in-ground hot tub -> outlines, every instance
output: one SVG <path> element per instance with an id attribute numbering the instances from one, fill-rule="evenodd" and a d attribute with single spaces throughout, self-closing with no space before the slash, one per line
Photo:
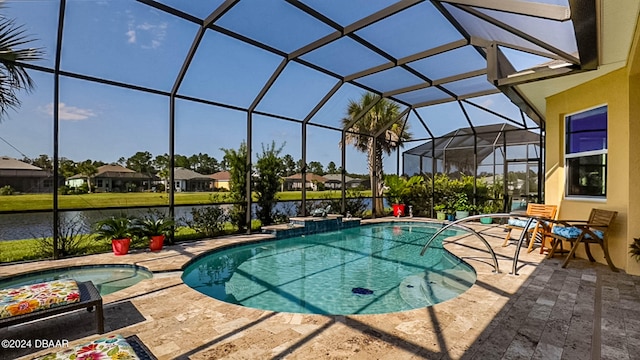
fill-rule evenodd
<path id="1" fill-rule="evenodd" d="M 9 288 L 61 279 L 70 278 L 80 282 L 85 281 L 91 281 L 97 288 L 102 296 L 112 293 L 131 286 L 143 280 L 148 279 L 153 277 L 153 273 L 146 268 L 134 265 L 118 264 L 107 264 L 103 265 L 86 265 L 48 269 L 15 275 L 10 277 L 0 278 L 0 289 Z"/>

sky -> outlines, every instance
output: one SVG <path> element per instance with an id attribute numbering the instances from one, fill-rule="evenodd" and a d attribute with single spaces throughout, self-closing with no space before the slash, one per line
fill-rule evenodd
<path id="1" fill-rule="evenodd" d="M 135 1 L 123 0 L 67 0 L 61 59 L 61 70 L 169 92 L 172 87 L 198 29 L 196 25 Z M 140 151 L 160 155 L 169 152 L 169 101 L 168 97 L 60 76 L 59 155 L 77 161 L 88 159 L 112 162 Z M 279 56 L 208 29 L 179 88 L 178 94 L 248 108 L 283 59 Z M 243 0 L 215 24 L 289 52 L 334 31 L 282 1 Z M 221 161 L 224 149 L 237 149 L 247 135 L 247 112 L 178 99 L 176 104 L 175 151 L 186 156 L 205 152 Z M 53 154 L 53 74 L 28 70 L 37 85 L 33 92 L 19 94 L 23 105 L 0 123 L 0 155 L 19 158 Z M 393 37 L 388 36 L 399 20 L 385 20 L 356 33 L 398 58 L 417 51 L 461 39 L 461 35 L 439 15 L 431 13 L 429 1 L 417 6 L 401 20 L 417 24 Z M 289 62 L 265 97 L 258 103 L 256 110 L 302 120 L 336 83 L 337 79 L 295 62 Z M 43 49 L 46 56 L 35 64 L 52 69 L 54 63 L 59 1 L 54 0 L 6 1 L 1 13 L 23 25 L 26 33 L 35 41 L 31 44 Z M 341 39 L 324 48 L 304 55 L 302 59 L 346 75 L 385 63 L 384 58 L 363 48 L 350 39 Z M 302 157 L 301 125 L 293 122 L 254 114 L 252 131 L 254 160 L 264 144 L 285 145 L 282 154 L 291 154 L 296 160 Z M 445 77 L 460 71 L 471 71 L 484 68 L 484 60 L 468 48 L 462 48 L 439 56 L 418 61 L 410 65 L 434 79 Z M 309 125 L 306 162 L 319 161 L 325 166 L 331 161 L 340 166 L 340 132 Z M 353 0 L 340 12 L 333 2 L 322 0 L 303 1 L 344 26 L 395 2 L 390 0 Z M 468 125 L 458 102 L 452 102 L 418 109 L 433 134 L 438 136 Z M 349 101 L 359 99 L 364 90 L 346 83 L 309 122 L 339 128 Z M 417 77 L 397 68 L 360 79 L 361 83 L 386 91 L 417 84 Z M 507 99 L 499 93 L 469 100 L 520 121 L 520 111 Z M 165 0 L 164 3 L 201 18 L 206 17 L 222 0 L 194 1 Z M 347 147 L 347 172 L 367 173 L 366 155 Z M 472 106 L 464 106 L 476 126 L 504 122 L 501 118 Z M 452 83 L 450 90 L 458 92 L 483 90 L 491 87 L 484 77 Z M 435 89 L 423 89 L 402 95 L 404 100 L 437 99 L 445 94 Z M 409 118 L 409 130 L 416 140 L 430 137 L 413 113 Z M 396 153 L 384 157 L 385 173 L 396 172 Z M 522 67 L 532 60 L 515 51 L 510 55 Z M 431 32 L 438 30 L 438 37 L 417 35 Z M 407 144 L 406 149 L 418 146 L 417 142 Z"/>

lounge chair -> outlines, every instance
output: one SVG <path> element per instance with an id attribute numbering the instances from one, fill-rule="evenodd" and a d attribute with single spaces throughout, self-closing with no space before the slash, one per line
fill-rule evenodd
<path id="1" fill-rule="evenodd" d="M 571 220 L 558 220 L 554 221 L 555 224 L 548 236 L 554 239 L 548 258 L 551 258 L 554 254 L 558 245 L 564 240 L 573 244 L 569 253 L 562 265 L 564 269 L 572 257 L 575 257 L 575 251 L 580 243 L 584 243 L 587 256 L 591 262 L 596 262 L 590 251 L 589 244 L 594 243 L 599 244 L 603 251 L 606 262 L 613 272 L 618 272 L 618 269 L 613 264 L 608 251 L 608 233 L 617 215 L 617 211 L 612 211 L 593 208 L 587 221 Z"/>
<path id="2" fill-rule="evenodd" d="M 85 282 L 77 282 L 77 294 L 74 293 L 73 300 L 65 303 L 55 303 L 51 301 L 41 301 L 50 307 L 46 307 L 39 305 L 35 306 L 35 300 L 28 301 L 28 303 L 23 300 L 29 295 L 23 292 L 19 296 L 18 291 L 22 291 L 25 287 L 13 289 L 5 289 L 6 295 L 2 297 L 3 308 L 2 312 L 4 315 L 6 309 L 7 316 L 0 318 L 0 328 L 49 317 L 53 315 L 60 314 L 84 308 L 91 311 L 95 309 L 96 319 L 96 329 L 99 334 L 105 333 L 104 332 L 103 301 L 98 291 L 91 281 Z M 11 314 L 12 309 L 16 309 L 14 315 Z M 19 298 L 12 301 L 11 296 Z M 44 286 L 49 283 L 36 284 Z"/>
<path id="3" fill-rule="evenodd" d="M 509 219 L 506 227 L 508 231 L 502 246 L 507 246 L 512 230 L 517 229 L 523 230 L 528 220 L 526 217 L 533 217 L 551 220 L 555 219 L 557 209 L 557 205 L 550 205 L 529 203 L 524 217 L 520 217 L 514 216 Z M 528 252 L 532 251 L 537 234 L 540 234 L 542 238 L 542 243 L 540 253 L 543 253 L 544 249 L 544 240 L 550 229 L 551 225 L 548 221 L 534 220 L 529 226 L 527 230 L 529 238 Z"/>
<path id="4" fill-rule="evenodd" d="M 114 359 L 147 360 L 152 360 L 157 359 L 141 341 L 135 335 L 125 338 L 118 334 L 103 337 L 71 348 L 64 349 L 55 353 L 51 353 L 35 359 L 36 360 L 65 359 Z"/>

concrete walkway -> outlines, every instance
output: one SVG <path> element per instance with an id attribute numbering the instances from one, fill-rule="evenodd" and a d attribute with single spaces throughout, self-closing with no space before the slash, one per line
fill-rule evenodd
<path id="1" fill-rule="evenodd" d="M 118 257 L 108 254 L 0 267 L 0 275 L 5 276 L 44 268 L 88 264 L 126 263 L 144 266 L 155 272 L 154 277 L 124 290 L 105 296 L 105 326 L 108 334 L 137 335 L 159 359 L 404 359 L 640 359 L 640 277 L 611 272 L 606 266 L 582 260 L 572 261 L 567 269 L 560 268 L 561 257 L 545 261 L 537 250 L 527 255 L 525 247 L 521 253 L 518 275 L 509 274 L 516 245 L 500 247 L 504 234 L 502 227 L 486 230 L 486 238 L 498 255 L 501 273 L 493 273 L 492 261 L 482 243 L 476 237 L 466 236 L 446 244 L 446 248 L 466 261 L 477 270 L 477 282 L 459 297 L 431 307 L 383 315 L 330 316 L 270 312 L 229 304 L 207 297 L 183 284 L 180 277 L 182 266 L 192 258 L 214 248 L 264 237 L 264 235 L 237 236 L 172 246 L 158 253 L 140 252 Z M 68 340 L 72 346 L 96 338 L 93 314 L 81 311 L 69 315 L 0 330 L 0 339 L 27 339 Z M 52 350 L 32 349 L 0 349 L 0 359 L 31 358 Z"/>

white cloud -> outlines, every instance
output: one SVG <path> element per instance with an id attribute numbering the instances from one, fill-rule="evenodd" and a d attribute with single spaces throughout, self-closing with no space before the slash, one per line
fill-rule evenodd
<path id="1" fill-rule="evenodd" d="M 145 23 L 136 26 L 136 28 L 137 28 L 141 30 L 147 31 L 153 29 L 155 26 L 145 22 Z"/>
<path id="2" fill-rule="evenodd" d="M 131 29 L 126 32 L 126 36 L 127 36 L 128 40 L 127 42 L 132 44 L 135 43 L 136 43 L 136 34 L 135 30 Z"/>
<path id="3" fill-rule="evenodd" d="M 478 104 L 478 105 L 483 107 L 488 108 L 490 109 L 493 105 L 494 104 L 494 100 L 492 99 L 485 99 L 485 100 L 479 103 Z M 472 99 L 471 101 L 473 101 Z"/>
<path id="4" fill-rule="evenodd" d="M 154 49 L 160 47 L 165 39 L 168 26 L 166 22 L 156 24 L 145 22 L 137 25 L 135 19 L 132 15 L 129 15 L 128 30 L 125 34 L 127 37 L 127 42 L 130 44 L 138 44 L 145 49 Z"/>
<path id="5" fill-rule="evenodd" d="M 68 120 L 73 121 L 84 120 L 90 117 L 97 116 L 91 109 L 84 109 L 73 106 L 68 106 L 63 103 L 59 103 L 58 109 L 59 119 L 62 120 Z M 51 103 L 46 105 L 44 110 L 48 115 L 53 116 L 53 104 Z"/>

